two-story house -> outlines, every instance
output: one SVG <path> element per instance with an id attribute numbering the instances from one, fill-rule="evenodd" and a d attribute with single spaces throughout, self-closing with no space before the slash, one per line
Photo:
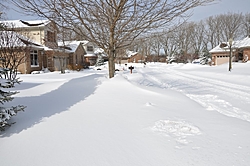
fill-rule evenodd
<path id="1" fill-rule="evenodd" d="M 58 30 L 56 25 L 53 21 L 45 20 L 28 21 L 18 20 L 13 20 L 9 21 L 1 21 L 2 24 L 7 27 L 7 30 L 16 32 L 30 39 L 30 42 L 40 45 L 39 49 L 37 48 L 29 48 L 29 54 L 26 55 L 26 62 L 17 69 L 22 73 L 31 73 L 32 71 L 41 70 L 47 67 L 51 71 L 58 71 L 67 66 L 69 57 L 69 52 L 59 48 L 57 41 L 57 34 Z"/>
<path id="2" fill-rule="evenodd" d="M 96 63 L 97 58 L 97 54 L 95 53 L 96 47 L 97 46 L 93 43 L 85 40 L 86 41 L 82 41 L 83 48 L 85 49 L 86 53 L 84 56 L 86 63 L 87 63 L 92 66 L 93 65 L 97 64 Z"/>

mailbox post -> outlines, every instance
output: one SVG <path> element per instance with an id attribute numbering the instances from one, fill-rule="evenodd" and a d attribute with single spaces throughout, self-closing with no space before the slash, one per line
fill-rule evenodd
<path id="1" fill-rule="evenodd" d="M 135 68 L 132 66 L 129 67 L 131 73 L 132 75 L 132 70 Z"/>

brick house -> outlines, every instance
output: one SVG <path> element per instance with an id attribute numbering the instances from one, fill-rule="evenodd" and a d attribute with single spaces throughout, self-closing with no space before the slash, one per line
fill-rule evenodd
<path id="1" fill-rule="evenodd" d="M 236 41 L 233 42 L 232 47 L 232 61 L 237 62 L 245 62 L 249 60 L 250 58 L 250 35 L 242 40 Z M 229 61 L 230 50 L 228 45 L 230 44 L 226 43 L 225 42 L 225 47 L 221 47 L 223 46 L 221 44 L 209 51 L 211 53 L 212 57 L 212 65 L 218 65 L 226 63 L 230 62 Z"/>
<path id="2" fill-rule="evenodd" d="M 66 41 L 62 42 L 58 42 L 58 46 L 62 49 L 65 49 L 69 55 L 68 64 L 69 65 L 68 68 L 76 69 L 78 68 L 85 67 L 86 65 L 86 61 L 84 56 L 86 55 L 86 52 L 83 46 L 83 43 L 86 41 Z"/>
<path id="3" fill-rule="evenodd" d="M 129 51 L 126 52 L 128 58 L 128 62 L 131 63 L 141 63 L 145 62 L 145 56 L 144 56 L 141 54 L 137 52 Z"/>
<path id="4" fill-rule="evenodd" d="M 57 38 L 57 34 L 58 30 L 56 25 L 53 21 L 45 20 L 28 21 L 18 20 L 14 20 L 10 21 L 1 21 L 1 23 L 5 25 L 8 31 L 14 31 L 30 40 L 28 42 L 36 44 L 36 47 L 32 47 L 29 52 L 25 52 L 26 56 L 27 56 L 26 61 L 17 69 L 22 73 L 28 74 L 33 71 L 42 70 L 45 68 L 49 69 L 51 71 L 58 71 L 62 69 L 60 68 L 65 68 L 68 62 L 69 56 L 69 52 L 65 51 L 65 50 L 58 47 Z"/>

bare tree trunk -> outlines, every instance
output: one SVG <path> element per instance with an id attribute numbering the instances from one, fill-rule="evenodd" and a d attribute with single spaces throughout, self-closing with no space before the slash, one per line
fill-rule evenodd
<path id="1" fill-rule="evenodd" d="M 114 53 L 114 49 L 113 51 L 110 51 L 108 64 L 110 65 L 108 65 L 109 69 L 109 78 L 110 78 L 114 77 L 115 69 L 114 64 L 115 66 L 114 59 L 114 55 L 115 57 Z"/>

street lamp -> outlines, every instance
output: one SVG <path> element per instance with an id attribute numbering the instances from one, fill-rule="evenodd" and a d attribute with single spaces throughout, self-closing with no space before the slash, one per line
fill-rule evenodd
<path id="1" fill-rule="evenodd" d="M 229 44 L 230 53 L 229 58 L 229 71 L 231 71 L 232 67 L 232 46 L 233 40 L 231 37 L 228 42 Z"/>

